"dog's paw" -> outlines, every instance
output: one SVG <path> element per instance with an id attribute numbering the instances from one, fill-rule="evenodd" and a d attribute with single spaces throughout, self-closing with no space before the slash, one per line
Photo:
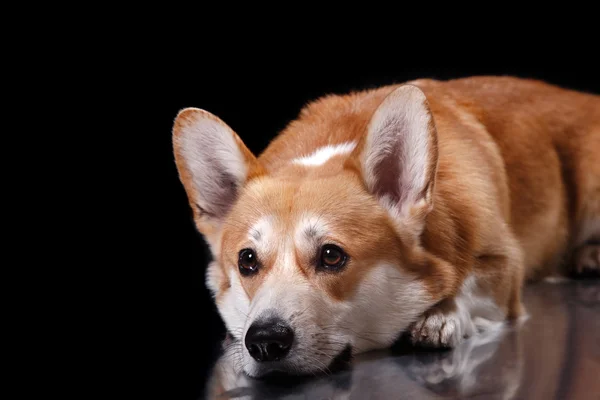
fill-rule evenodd
<path id="1" fill-rule="evenodd" d="M 576 251 L 574 261 L 574 272 L 577 276 L 588 277 L 600 277 L 600 245 L 596 244 L 584 245 Z"/>
<path id="2" fill-rule="evenodd" d="M 438 308 L 434 307 L 423 314 L 412 326 L 409 330 L 412 344 L 418 346 L 432 348 L 453 348 L 463 340 L 473 334 L 473 329 L 466 325 L 472 325 L 470 321 L 464 321 L 456 311 L 445 311 Z"/>

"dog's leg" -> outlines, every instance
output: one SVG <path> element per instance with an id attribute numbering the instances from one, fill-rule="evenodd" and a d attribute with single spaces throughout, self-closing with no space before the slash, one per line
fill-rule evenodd
<path id="1" fill-rule="evenodd" d="M 490 254 L 478 257 L 471 274 L 465 278 L 455 296 L 442 300 L 423 314 L 408 330 L 413 344 L 426 347 L 454 347 L 464 339 L 471 336 L 479 331 L 493 329 L 502 325 L 503 321 L 516 319 L 526 314 L 521 302 L 521 291 L 524 274 L 522 252 L 510 232 L 505 232 L 501 248 L 494 249 L 500 254 Z"/>
<path id="2" fill-rule="evenodd" d="M 498 307 L 492 297 L 481 297 L 480 292 L 475 287 L 474 278 L 469 278 L 458 296 L 445 299 L 426 311 L 409 329 L 411 341 L 414 345 L 433 348 L 453 348 L 467 338 L 472 336 L 478 332 L 489 331 L 502 326 L 504 319 L 512 317 Z"/>

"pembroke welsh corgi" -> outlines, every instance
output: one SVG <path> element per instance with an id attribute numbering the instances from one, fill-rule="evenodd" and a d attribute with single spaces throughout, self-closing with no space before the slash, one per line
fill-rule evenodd
<path id="1" fill-rule="evenodd" d="M 389 346 L 404 332 L 416 346 L 452 347 L 471 335 L 525 315 L 520 296 L 523 282 L 556 274 L 583 273 L 597 274 L 600 270 L 600 96 L 565 89 L 537 81 L 506 77 L 475 77 L 446 81 L 424 79 L 345 95 L 332 95 L 313 101 L 257 158 L 221 119 L 196 107 L 182 110 L 174 121 L 173 140 L 176 164 L 197 224 L 214 257 L 208 268 L 206 281 L 227 328 L 244 371 L 251 376 L 263 376 L 275 370 L 304 375 L 326 369 L 337 357 Z"/>

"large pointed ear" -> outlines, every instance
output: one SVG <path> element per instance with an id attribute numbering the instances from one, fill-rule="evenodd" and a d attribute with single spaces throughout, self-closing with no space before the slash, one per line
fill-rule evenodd
<path id="1" fill-rule="evenodd" d="M 175 158 L 180 178 L 186 190 L 190 204 L 194 211 L 195 220 L 199 230 L 207 238 L 210 245 L 214 248 L 222 222 L 237 198 L 239 191 L 246 180 L 252 176 L 259 174 L 260 168 L 256 159 L 233 130 L 220 119 L 207 111 L 195 108 L 187 108 L 178 113 L 173 126 L 173 142 Z"/>
<path id="2" fill-rule="evenodd" d="M 374 113 L 367 129 L 367 133 L 358 155 L 363 178 L 369 191 L 378 197 L 380 201 L 391 213 L 395 219 L 404 224 L 409 224 L 418 229 L 422 228 L 425 216 L 433 207 L 433 196 L 438 158 L 437 135 L 433 119 L 424 93 L 414 85 L 403 85 L 387 96 Z"/>

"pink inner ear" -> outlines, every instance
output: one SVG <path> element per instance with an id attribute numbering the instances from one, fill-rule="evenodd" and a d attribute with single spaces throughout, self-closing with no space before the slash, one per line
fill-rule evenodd
<path id="1" fill-rule="evenodd" d="M 410 134 L 404 130 L 408 129 L 403 120 L 395 120 L 391 119 L 383 129 L 388 137 L 384 154 L 380 162 L 374 166 L 374 174 L 376 181 L 374 187 L 374 192 L 377 196 L 382 197 L 386 196 L 394 204 L 401 204 L 408 200 L 409 196 L 414 196 L 420 188 L 416 187 L 416 181 L 407 175 L 412 172 L 416 172 L 410 170 L 411 162 L 410 157 L 414 157 L 406 147 L 406 135 Z"/>
<path id="2" fill-rule="evenodd" d="M 387 196 L 395 205 L 399 202 L 402 194 L 402 189 L 400 185 L 400 141 L 396 140 L 392 145 L 387 155 L 374 167 L 374 175 L 376 179 L 374 187 L 374 192 L 379 197 Z"/>
<path id="3" fill-rule="evenodd" d="M 215 171 L 217 175 L 216 177 L 205 176 L 203 184 L 203 195 L 208 202 L 203 209 L 209 214 L 218 217 L 222 217 L 227 214 L 235 201 L 238 193 L 238 184 L 236 178 L 221 169 L 221 171 Z M 218 164 L 220 162 L 215 160 L 214 162 Z"/>
<path id="4" fill-rule="evenodd" d="M 417 184 L 420 182 L 409 175 L 416 172 L 415 167 L 423 170 L 426 166 L 418 165 L 412 165 L 408 158 L 415 155 L 408 154 L 404 147 L 402 139 L 398 138 L 391 146 L 388 153 L 374 168 L 376 180 L 374 191 L 377 196 L 382 197 L 386 196 L 393 204 L 400 205 L 410 201 L 415 201 L 424 196 L 430 184 L 426 182 L 424 188 Z"/>
<path id="5" fill-rule="evenodd" d="M 238 185 L 235 178 L 229 174 L 222 172 L 219 175 L 219 185 L 222 190 L 222 194 L 215 203 L 215 207 L 219 208 L 220 215 L 224 215 L 229 212 L 230 207 L 231 208 L 237 197 L 238 191 Z"/>
<path id="6" fill-rule="evenodd" d="M 402 86 L 390 94 L 379 107 L 373 116 L 368 130 L 367 143 L 362 160 L 369 186 L 374 194 L 385 199 L 389 205 L 402 209 L 421 200 L 432 183 L 430 171 L 432 160 L 437 158 L 435 146 L 435 131 L 431 131 L 432 118 L 423 92 L 413 86 Z"/>

